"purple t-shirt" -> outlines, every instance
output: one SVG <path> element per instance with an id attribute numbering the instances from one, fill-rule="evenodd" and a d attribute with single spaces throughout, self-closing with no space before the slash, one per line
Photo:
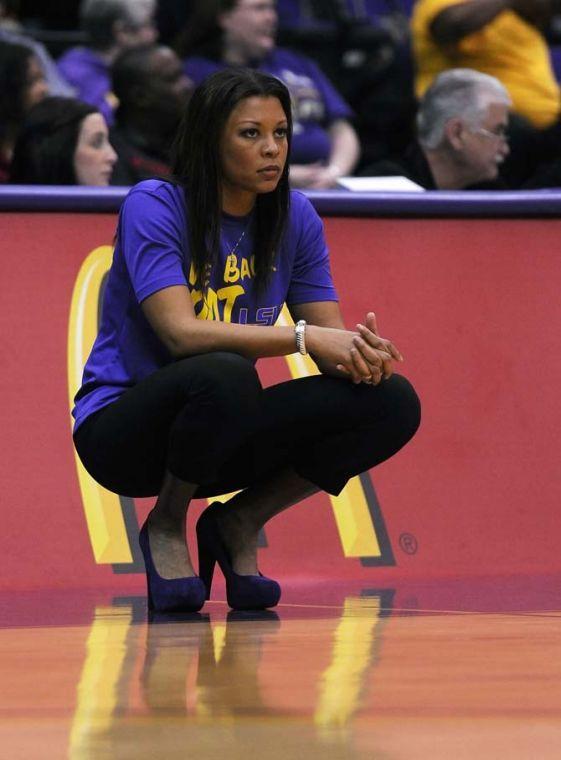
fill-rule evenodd
<path id="1" fill-rule="evenodd" d="M 85 366 L 82 386 L 76 397 L 73 413 L 76 428 L 92 413 L 115 400 L 129 388 L 173 359 L 146 319 L 140 305 L 145 298 L 164 288 L 181 284 L 189 288 L 197 317 L 201 319 L 247 324 L 274 325 L 285 301 L 288 305 L 322 301 L 337 301 L 337 295 L 332 281 L 322 222 L 304 194 L 292 190 L 287 231 L 267 287 L 259 295 L 255 292 L 252 270 L 252 248 L 251 215 L 237 218 L 223 213 L 219 260 L 213 268 L 205 304 L 193 284 L 188 239 L 186 209 L 183 189 L 171 183 L 159 180 L 148 180 L 138 184 L 130 191 L 121 208 L 113 260 L 105 288 L 99 333 Z"/>
<path id="2" fill-rule="evenodd" d="M 291 162 L 295 164 L 305 164 L 317 162 L 328 163 L 331 147 L 330 138 L 326 128 L 337 119 L 349 119 L 352 115 L 352 111 L 317 65 L 309 58 L 283 48 L 276 48 L 273 52 L 262 60 L 257 67 L 259 71 L 273 75 L 282 81 L 290 92 L 292 103 L 294 130 L 291 151 Z M 211 59 L 200 57 L 191 57 L 184 62 L 184 70 L 188 77 L 198 86 L 208 75 L 224 68 L 225 64 Z"/>
<path id="3" fill-rule="evenodd" d="M 58 68 L 64 78 L 76 89 L 77 97 L 99 109 L 110 126 L 114 123 L 114 109 L 112 101 L 110 68 L 104 61 L 89 48 L 81 47 L 74 47 L 63 54 L 57 61 Z"/>

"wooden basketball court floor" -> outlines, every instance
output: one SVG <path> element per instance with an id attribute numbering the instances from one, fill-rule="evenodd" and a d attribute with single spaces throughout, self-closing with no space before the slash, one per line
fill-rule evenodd
<path id="1" fill-rule="evenodd" d="M 410 588 L 347 588 L 324 585 L 289 587 L 275 613 L 231 613 L 223 601 L 208 602 L 201 614 L 148 620 L 144 596 L 137 592 L 128 597 L 113 597 L 107 592 L 13 592 L 0 595 L 0 758 L 4 760 L 128 758 L 195 758 L 202 760 L 360 759 L 365 760 L 561 759 L 561 578 L 557 578 L 435 581 Z"/>

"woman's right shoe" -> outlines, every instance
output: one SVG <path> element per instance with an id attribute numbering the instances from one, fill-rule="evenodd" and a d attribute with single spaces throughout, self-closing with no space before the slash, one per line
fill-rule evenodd
<path id="1" fill-rule="evenodd" d="M 147 579 L 148 607 L 150 611 L 161 612 L 198 612 L 202 607 L 206 598 L 206 586 L 198 576 L 170 579 L 162 578 L 157 571 L 154 564 L 150 548 L 147 524 L 146 522 L 139 532 L 139 543 L 144 559 Z"/>
<path id="2" fill-rule="evenodd" d="M 206 588 L 206 598 L 210 599 L 210 594 L 215 564 L 218 563 L 225 577 L 227 602 L 233 610 L 261 610 L 276 606 L 280 600 L 281 592 L 280 586 L 277 582 L 262 575 L 240 575 L 234 572 L 230 558 L 220 536 L 216 515 L 218 511 L 224 509 L 222 503 L 215 503 L 206 509 L 199 519 L 196 526 L 199 558 L 199 574 Z"/>

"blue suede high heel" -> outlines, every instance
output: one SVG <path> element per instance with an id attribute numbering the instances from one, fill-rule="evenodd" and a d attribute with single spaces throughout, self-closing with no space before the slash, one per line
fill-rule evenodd
<path id="1" fill-rule="evenodd" d="M 139 532 L 139 543 L 144 559 L 147 579 L 148 607 L 150 611 L 163 612 L 198 612 L 202 607 L 206 598 L 206 586 L 198 576 L 173 579 L 162 578 L 156 570 L 151 553 L 148 534 L 147 523 L 145 523 Z"/>
<path id="2" fill-rule="evenodd" d="M 221 503 L 215 503 L 205 510 L 199 519 L 196 527 L 199 557 L 199 575 L 206 588 L 206 598 L 210 599 L 210 594 L 215 564 L 218 563 L 225 577 L 227 602 L 233 610 L 260 610 L 276 606 L 280 600 L 281 592 L 280 586 L 277 582 L 262 575 L 240 575 L 234 572 L 228 553 L 221 539 L 215 514 L 224 507 Z"/>

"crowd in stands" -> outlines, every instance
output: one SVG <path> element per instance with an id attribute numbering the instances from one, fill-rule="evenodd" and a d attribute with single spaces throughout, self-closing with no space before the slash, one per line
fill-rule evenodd
<path id="1" fill-rule="evenodd" d="M 130 185 L 152 176 L 169 177 L 171 145 L 192 90 L 210 73 L 229 66 L 253 67 L 282 79 L 290 90 L 295 117 L 290 176 L 293 187 L 324 190 L 336 187 L 340 177 L 402 175 L 426 189 L 507 189 L 561 187 L 561 92 L 555 65 L 555 3 L 551 0 L 283 0 L 87 0 L 67 1 L 72 28 L 49 33 L 48 11 L 29 18 L 23 0 L 0 0 L 0 183 L 18 183 L 104 185 Z"/>

